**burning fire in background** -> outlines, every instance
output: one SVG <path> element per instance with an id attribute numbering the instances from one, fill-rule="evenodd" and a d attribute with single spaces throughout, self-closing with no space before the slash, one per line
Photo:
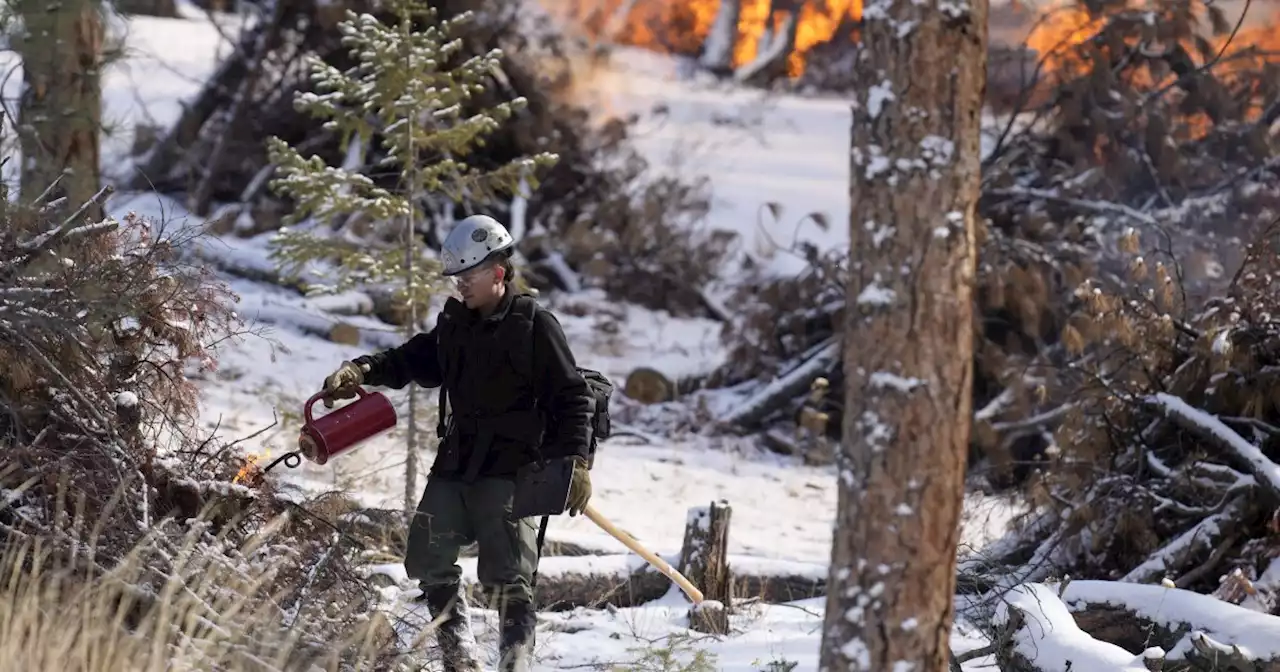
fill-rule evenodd
<path id="1" fill-rule="evenodd" d="M 589 38 L 684 55 L 696 55 L 710 32 L 722 0 L 541 0 L 542 5 L 583 30 Z M 845 28 L 862 20 L 863 0 L 797 0 L 785 4 L 774 0 L 741 0 L 733 62 L 735 68 L 749 63 L 757 57 L 767 27 L 775 33 L 781 28 L 789 12 L 782 9 L 769 15 L 774 4 L 801 6 L 794 48 L 787 62 L 788 74 L 795 78 L 804 72 L 807 55 L 816 47 L 830 42 Z M 1107 19 L 1089 15 L 1081 3 L 1070 0 L 1045 3 L 1042 10 L 1014 0 L 1012 14 L 1026 17 L 1015 43 L 1030 33 L 1026 45 L 1040 54 L 1061 54 L 1093 37 Z M 1253 8 L 1248 14 L 1244 28 L 1231 40 L 1228 55 L 1249 45 L 1266 49 L 1280 49 L 1280 31 L 1275 26 L 1278 15 Z M 1083 64 L 1065 55 L 1049 56 L 1044 68 L 1049 72 Z M 1233 25 L 1247 5 L 1226 0 L 1216 4 L 1233 6 L 1224 12 L 1227 22 Z M 1193 0 L 1194 10 L 1203 19 L 1206 12 L 1202 0 Z M 1226 34 L 1210 39 L 1217 49 L 1227 44 Z M 992 33 L 993 45 L 1012 36 Z"/>
<path id="2" fill-rule="evenodd" d="M 1195 69 L 1211 63 L 1215 74 L 1231 79 L 1236 74 L 1257 76 L 1265 65 L 1280 62 L 1280 28 L 1276 27 L 1280 12 L 1263 12 L 1255 9 L 1242 17 L 1239 13 L 1249 11 L 1247 4 L 1224 12 L 1213 22 L 1206 6 L 1198 0 L 1178 10 L 1189 11 L 1199 25 L 1199 37 L 1190 34 L 1177 36 L 1177 41 Z M 1071 78 L 1085 75 L 1091 65 L 1085 60 L 1088 50 L 1078 49 L 1106 28 L 1108 16 L 1091 14 L 1080 4 L 1064 0 L 1045 10 L 1027 39 L 1027 46 L 1043 58 L 1043 73 L 1053 78 Z M 1139 91 L 1147 91 L 1176 97 L 1184 94 L 1175 84 L 1179 77 L 1162 58 L 1140 61 L 1147 66 L 1133 69 L 1126 76 L 1129 85 Z M 1193 138 L 1204 137 L 1213 125 L 1204 112 L 1195 111 L 1184 116 L 1182 132 Z M 1145 36 L 1143 51 L 1155 53 L 1165 52 L 1173 38 L 1169 37 L 1164 42 Z M 1137 46 L 1138 36 L 1131 31 L 1123 46 L 1128 50 Z M 1255 118 L 1263 112 L 1256 100 L 1248 111 L 1247 117 Z M 1258 83 L 1243 79 L 1246 89 L 1258 94 Z M 1099 54 L 1120 45 L 1098 44 Z M 1131 3 L 1132 11 L 1138 10 L 1137 3 Z"/>
<path id="3" fill-rule="evenodd" d="M 270 451 L 269 449 L 261 456 L 252 453 L 247 455 L 241 468 L 233 479 L 232 484 L 238 484 L 243 483 L 247 485 L 252 485 L 256 484 L 261 476 L 261 468 L 259 465 L 264 459 L 270 457 Z"/>
<path id="4" fill-rule="evenodd" d="M 1272 12 L 1270 17 L 1262 11 L 1242 6 L 1225 13 L 1223 19 L 1228 25 L 1221 26 L 1221 34 L 1208 37 L 1204 46 L 1213 52 L 1205 55 L 1188 34 L 1179 40 L 1189 54 L 1199 57 L 1197 67 L 1220 55 L 1219 66 L 1226 69 L 1258 67 L 1260 60 L 1273 61 L 1280 46 L 1280 28 L 1276 27 L 1280 12 Z M 1081 4 L 1067 0 L 1060 0 L 1047 9 L 1037 22 L 1027 39 L 1027 46 L 1043 57 L 1045 70 L 1052 73 L 1066 71 L 1076 74 L 1085 66 L 1073 49 L 1094 37 L 1106 24 L 1107 16 L 1091 16 Z M 1196 0 L 1188 5 L 1191 12 L 1204 27 L 1204 33 L 1208 33 L 1209 22 L 1207 8 L 1203 2 Z M 1162 76 L 1158 82 L 1147 73 L 1147 79 L 1134 83 L 1141 87 L 1162 87 L 1174 79 L 1172 75 Z M 1237 11 L 1250 11 L 1242 28 L 1233 35 L 1229 32 L 1241 18 Z M 1253 57 L 1244 57 L 1247 50 L 1259 52 Z M 1139 9 L 1138 3 L 1130 3 L 1134 12 Z"/>
<path id="5" fill-rule="evenodd" d="M 692 55 L 696 53 L 709 33 L 719 8 L 721 0 L 554 0 L 541 0 L 552 10 L 567 11 L 568 17 L 582 27 L 592 39 L 601 39 L 609 31 L 619 44 L 649 48 L 664 52 Z M 844 23 L 861 21 L 862 0 L 814 0 L 803 4 L 797 24 L 795 47 L 788 60 L 788 74 L 794 77 L 803 73 L 806 53 L 816 46 L 829 42 Z M 749 63 L 758 55 L 761 39 L 768 26 L 776 34 L 789 14 L 784 10 L 768 16 L 774 0 L 741 0 L 733 62 L 735 67 Z M 616 31 L 610 26 L 620 9 L 630 11 Z"/>

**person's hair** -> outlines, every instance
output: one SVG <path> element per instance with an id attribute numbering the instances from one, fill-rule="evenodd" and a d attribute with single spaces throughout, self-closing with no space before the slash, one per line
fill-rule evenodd
<path id="1" fill-rule="evenodd" d="M 510 284 L 515 280 L 516 271 L 510 259 L 511 256 L 510 252 L 504 252 L 497 255 L 497 266 L 503 269 L 504 273 L 503 284 Z"/>

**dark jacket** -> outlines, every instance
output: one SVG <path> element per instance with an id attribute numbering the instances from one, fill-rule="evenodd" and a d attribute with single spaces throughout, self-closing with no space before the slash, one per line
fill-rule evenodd
<path id="1" fill-rule="evenodd" d="M 535 298 L 509 290 L 491 316 L 483 317 L 452 297 L 446 304 L 436 327 L 398 347 L 354 360 L 369 367 L 365 383 L 401 389 L 411 381 L 428 388 L 445 386 L 452 413 L 431 473 L 444 477 L 508 477 L 533 459 L 576 455 L 587 456 L 591 407 L 590 390 L 579 372 L 559 322 L 550 311 L 537 307 Z M 483 453 L 478 461 L 472 461 L 476 453 Z M 515 302 L 527 302 L 514 309 Z"/>

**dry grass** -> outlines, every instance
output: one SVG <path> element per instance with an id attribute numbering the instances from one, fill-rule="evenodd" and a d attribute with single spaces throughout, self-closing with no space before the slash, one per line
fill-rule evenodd
<path id="1" fill-rule="evenodd" d="M 191 670 L 256 671 L 378 669 L 380 653 L 393 635 L 383 617 L 359 619 L 346 640 L 319 644 L 308 640 L 306 624 L 294 624 L 280 597 L 294 589 L 283 581 L 269 555 L 269 543 L 287 519 L 282 515 L 228 554 L 210 551 L 204 525 L 190 525 L 184 537 L 167 542 L 158 535 L 149 535 L 111 569 L 100 568 L 90 544 L 74 555 L 42 538 L 9 536 L 0 563 L 0 658 L 8 670 L 69 672 Z M 156 569 L 148 559 L 156 552 L 175 554 L 170 570 L 156 579 Z"/>

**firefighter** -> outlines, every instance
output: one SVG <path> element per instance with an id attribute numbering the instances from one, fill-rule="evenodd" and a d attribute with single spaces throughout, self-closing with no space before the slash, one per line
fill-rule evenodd
<path id="1" fill-rule="evenodd" d="M 512 237 L 498 221 L 486 216 L 471 216 L 456 224 L 443 244 L 444 274 L 453 278 L 462 301 L 449 298 L 434 329 L 392 349 L 346 361 L 324 381 L 325 403 L 354 396 L 357 385 L 401 388 L 413 381 L 426 388 L 441 387 L 440 445 L 409 533 L 405 562 L 408 576 L 418 581 L 432 618 L 442 622 L 436 631 L 447 671 L 468 672 L 481 670 L 460 580 L 459 550 L 473 541 L 478 544 L 478 577 L 488 596 L 495 597 L 501 620 L 499 672 L 529 671 L 536 621 L 531 587 L 539 555 L 536 518 L 509 520 L 516 471 L 536 458 L 573 460 L 568 512 L 575 516 L 586 507 L 591 491 L 587 459 L 592 405 L 588 385 L 579 372 L 560 325 L 553 314 L 513 287 Z"/>

